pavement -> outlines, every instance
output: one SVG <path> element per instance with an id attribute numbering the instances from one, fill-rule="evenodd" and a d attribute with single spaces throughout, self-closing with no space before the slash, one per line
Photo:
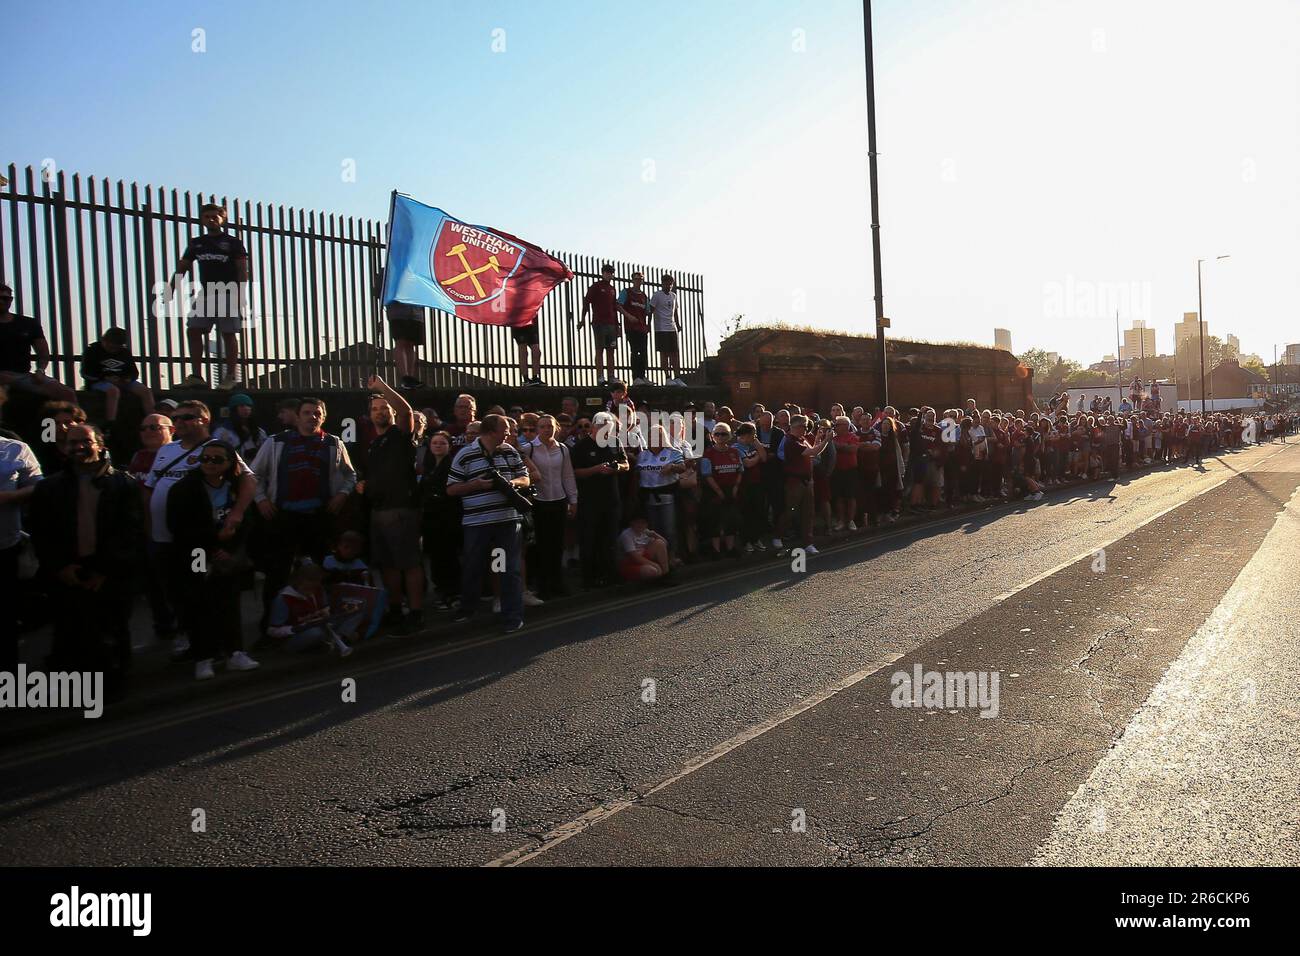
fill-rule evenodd
<path id="1" fill-rule="evenodd" d="M 1294 644 L 1296 538 L 1294 517 L 1278 518 L 1300 484 L 1300 446 L 1249 448 L 1193 468 L 1159 469 L 1061 491 L 1043 500 L 957 516 L 851 543 L 809 561 L 806 573 L 772 561 L 666 591 L 640 592 L 612 605 L 581 601 L 509 638 L 485 634 L 451 642 L 415 638 L 408 648 L 279 683 L 195 699 L 168 711 L 94 722 L 0 752 L 0 863 L 152 864 L 936 864 L 1058 862 L 1083 847 L 1101 860 L 1113 841 L 1093 839 L 1101 800 L 1109 834 L 1128 833 L 1136 860 L 1159 841 L 1144 836 L 1134 801 L 1183 806 L 1174 789 L 1154 797 L 1122 767 L 1108 770 L 1161 685 L 1196 642 L 1246 578 L 1283 603 L 1244 598 L 1263 614 L 1249 630 L 1280 673 L 1254 675 L 1256 700 L 1284 701 L 1287 642 Z M 1238 843 L 1242 859 L 1285 860 L 1286 811 L 1272 786 L 1296 792 L 1297 763 L 1282 743 L 1261 756 L 1245 714 L 1219 762 L 1259 761 L 1255 773 L 1240 772 L 1237 807 L 1266 806 L 1252 843 Z M 896 674 L 933 671 L 999 675 L 997 717 L 973 707 L 895 707 Z M 1190 739 L 1178 759 L 1200 794 L 1216 793 L 1209 767 Z M 1286 742 L 1295 708 L 1279 705 L 1269 735 Z M 1213 805 L 1204 812 L 1211 829 L 1222 816 Z"/>

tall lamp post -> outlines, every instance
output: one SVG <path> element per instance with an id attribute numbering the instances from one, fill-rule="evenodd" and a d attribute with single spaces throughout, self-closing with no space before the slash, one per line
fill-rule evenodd
<path id="1" fill-rule="evenodd" d="M 1200 345 L 1200 378 L 1202 415 L 1206 415 L 1205 380 L 1205 352 L 1204 348 L 1205 330 L 1205 321 L 1203 313 L 1202 274 L 1202 263 L 1209 260 L 1200 257 L 1197 261 L 1198 285 L 1198 338 Z M 1230 254 L 1215 257 L 1216 261 L 1229 258 Z"/>
<path id="2" fill-rule="evenodd" d="M 888 323 L 884 316 L 883 299 L 879 215 L 875 106 L 874 71 L 871 0 L 863 0 L 867 105 L 871 218 L 871 230 L 873 253 L 873 267 L 875 290 L 875 316 L 877 348 L 877 374 L 879 382 L 880 408 L 884 408 L 889 402 L 885 333 Z"/>

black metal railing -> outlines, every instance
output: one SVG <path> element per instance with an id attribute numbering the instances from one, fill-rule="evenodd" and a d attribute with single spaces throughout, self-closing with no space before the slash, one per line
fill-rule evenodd
<path id="1" fill-rule="evenodd" d="M 210 201 L 228 209 L 228 230 L 242 241 L 250 253 L 250 316 L 243 325 L 242 362 L 245 382 L 283 387 L 358 387 L 376 369 L 391 374 L 390 338 L 383 322 L 376 284 L 386 253 L 385 222 L 122 182 L 26 166 L 22 173 L 11 163 L 0 196 L 0 274 L 15 290 L 14 312 L 36 317 L 44 327 L 52 354 L 52 372 L 68 384 L 78 383 L 81 352 L 108 326 L 126 328 L 145 383 L 163 389 L 175 386 L 189 369 L 184 310 L 166 308 L 161 295 L 191 237 L 200 232 L 199 207 Z M 434 378 L 456 383 L 520 384 L 515 346 L 507 328 L 478 325 L 437 310 L 426 310 L 424 361 L 433 365 Z M 551 385 L 574 386 L 594 382 L 595 346 L 590 331 L 574 329 L 584 297 L 606 259 L 551 251 L 576 274 L 547 297 L 537 318 L 543 351 L 543 376 Z M 648 294 L 670 270 L 676 279 L 683 332 L 680 337 L 682 369 L 699 369 L 706 355 L 702 275 L 612 260 L 619 289 L 639 270 L 644 273 Z M 222 337 L 211 334 L 204 368 L 217 373 Z M 625 341 L 619 345 L 618 370 L 630 377 L 630 358 Z"/>

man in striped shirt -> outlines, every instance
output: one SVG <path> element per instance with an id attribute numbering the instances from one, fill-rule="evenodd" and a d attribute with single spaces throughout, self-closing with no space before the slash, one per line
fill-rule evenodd
<path id="1" fill-rule="evenodd" d="M 455 619 L 459 624 L 471 620 L 477 608 L 484 566 L 490 561 L 493 570 L 501 572 L 501 606 L 507 634 L 523 627 L 523 585 L 521 573 L 522 534 L 520 514 L 505 495 L 495 489 L 489 473 L 496 471 L 519 490 L 529 486 L 528 472 L 518 451 L 506 442 L 507 426 L 504 416 L 488 415 L 483 418 L 479 438 L 463 448 L 454 456 L 447 478 L 447 494 L 462 498 L 464 539 L 462 565 L 461 611 Z"/>

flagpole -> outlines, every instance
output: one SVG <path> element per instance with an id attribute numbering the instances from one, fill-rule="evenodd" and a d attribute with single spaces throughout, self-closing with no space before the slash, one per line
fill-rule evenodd
<path id="1" fill-rule="evenodd" d="M 383 267 L 380 273 L 380 284 L 375 296 L 377 306 L 375 316 L 375 361 L 376 367 L 375 374 L 381 377 L 381 352 L 383 337 L 382 315 L 384 307 L 383 300 L 387 282 L 387 274 L 391 250 L 393 217 L 395 209 L 395 201 L 398 194 L 397 190 L 393 189 L 390 194 L 390 211 L 387 230 Z"/>
<path id="2" fill-rule="evenodd" d="M 878 353 L 877 358 L 878 391 L 881 409 L 889 405 L 887 359 L 885 335 L 886 322 L 884 318 L 879 213 L 875 107 L 874 67 L 871 0 L 863 0 L 865 40 L 866 79 L 871 217 L 871 231 L 873 254 L 873 269 L 875 292 L 875 322 Z"/>

